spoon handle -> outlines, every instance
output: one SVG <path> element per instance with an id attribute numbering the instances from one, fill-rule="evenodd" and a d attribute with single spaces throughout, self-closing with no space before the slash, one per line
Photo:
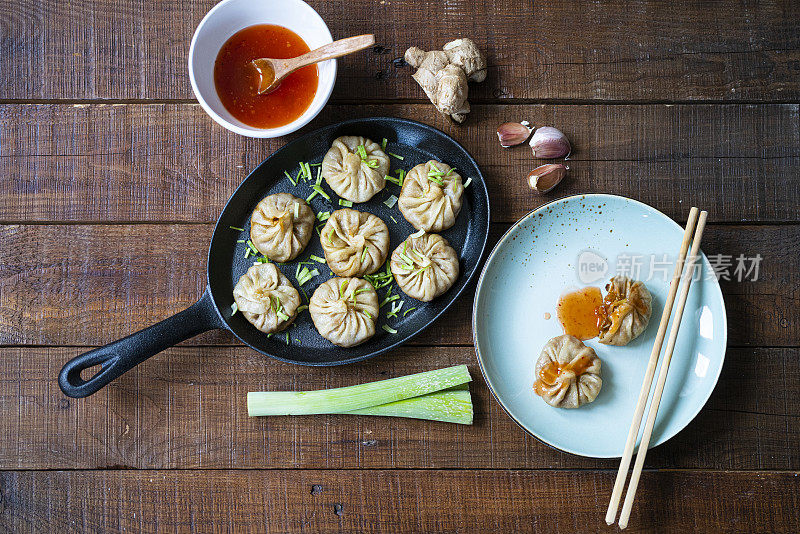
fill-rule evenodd
<path id="1" fill-rule="evenodd" d="M 286 62 L 291 70 L 322 61 L 337 58 L 350 53 L 358 51 L 373 45 L 375 42 L 375 38 L 373 34 L 366 34 L 338 40 L 318 48 L 291 60 L 291 65 L 288 65 L 289 61 Z"/>

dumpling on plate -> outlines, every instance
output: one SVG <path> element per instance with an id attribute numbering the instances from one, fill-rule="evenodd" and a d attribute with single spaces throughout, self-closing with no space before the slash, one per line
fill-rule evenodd
<path id="1" fill-rule="evenodd" d="M 624 276 L 617 276 L 612 278 L 606 286 L 607 293 L 602 304 L 598 309 L 599 314 L 599 341 L 604 344 L 622 346 L 639 336 L 646 328 L 652 313 L 652 296 L 643 283 Z"/>
<path id="2" fill-rule="evenodd" d="M 389 246 L 389 231 L 385 223 L 375 215 L 347 208 L 332 212 L 320 235 L 320 239 L 328 265 L 336 275 L 344 277 L 356 277 L 374 273 L 381 267 L 387 257 Z"/>
<path id="3" fill-rule="evenodd" d="M 251 266 L 245 274 L 240 277 L 233 291 L 234 299 L 239 310 L 245 318 L 259 330 L 268 334 L 283 330 L 293 322 L 297 315 L 297 310 L 301 303 L 300 295 L 285 275 L 271 262 Z"/>
<path id="4" fill-rule="evenodd" d="M 398 200 L 399 208 L 405 219 L 409 222 L 418 230 L 423 230 L 427 232 L 440 232 L 453 226 L 462 206 L 464 188 L 461 176 L 452 168 L 448 165 L 431 159 L 426 163 L 417 165 L 407 173 Z"/>
<path id="5" fill-rule="evenodd" d="M 421 301 L 430 301 L 447 291 L 455 282 L 459 274 L 459 260 L 456 251 L 451 247 L 446 239 L 437 234 L 424 234 L 418 237 L 411 235 L 393 251 L 390 264 L 393 275 L 401 290 L 411 297 Z"/>
<path id="6" fill-rule="evenodd" d="M 278 193 L 267 196 L 258 203 L 251 217 L 250 238 L 255 247 L 266 257 L 277 262 L 285 262 L 296 258 L 307 245 L 312 235 L 315 216 L 312 210 L 304 200 L 287 193 Z"/>
<path id="7" fill-rule="evenodd" d="M 310 298 L 309 309 L 315 327 L 321 336 L 338 346 L 351 347 L 363 343 L 375 334 L 379 307 L 378 296 L 372 285 L 360 278 L 332 278 L 319 286 Z"/>
<path id="8" fill-rule="evenodd" d="M 336 139 L 322 161 L 322 176 L 337 195 L 352 202 L 366 202 L 385 187 L 385 177 L 388 173 L 390 164 L 389 158 L 377 143 L 369 139 L 358 136 L 343 136 Z"/>
<path id="9" fill-rule="evenodd" d="M 541 396 L 546 403 L 552 406 L 562 408 L 577 408 L 585 404 L 593 402 L 602 388 L 601 363 L 594 350 L 575 337 L 566 334 L 550 339 L 545 345 L 535 365 L 536 378 L 533 388 L 535 393 Z"/>

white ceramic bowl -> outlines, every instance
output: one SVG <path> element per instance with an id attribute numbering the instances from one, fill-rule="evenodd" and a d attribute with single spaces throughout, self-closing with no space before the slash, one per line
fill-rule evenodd
<path id="1" fill-rule="evenodd" d="M 312 50 L 333 41 L 331 34 L 322 18 L 307 4 L 301 0 L 266 1 L 262 0 L 223 0 L 208 12 L 198 26 L 191 41 L 188 63 L 191 84 L 196 97 L 203 108 L 217 123 L 234 132 L 245 136 L 266 138 L 279 137 L 296 131 L 312 120 L 322 109 L 328 101 L 335 82 L 337 67 L 336 60 L 329 60 L 318 64 L 319 83 L 313 100 L 308 108 L 297 120 L 277 128 L 258 128 L 246 125 L 232 116 L 224 107 L 217 93 L 214 82 L 214 66 L 217 55 L 223 44 L 234 34 L 243 28 L 257 24 L 276 24 L 287 28 L 298 34 Z"/>

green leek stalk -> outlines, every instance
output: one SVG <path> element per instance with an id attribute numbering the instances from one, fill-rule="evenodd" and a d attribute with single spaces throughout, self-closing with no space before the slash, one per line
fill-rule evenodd
<path id="1" fill-rule="evenodd" d="M 473 421 L 473 408 L 470 393 L 466 387 L 458 387 L 421 396 L 353 411 L 345 412 L 346 415 L 362 415 L 400 417 L 430 420 L 470 425 Z"/>
<path id="2" fill-rule="evenodd" d="M 379 381 L 345 387 L 314 391 L 258 392 L 248 392 L 247 396 L 248 416 L 285 415 L 301 415 L 343 413 L 397 402 L 425 395 L 464 384 L 471 381 L 467 365 L 460 365 L 447 368 Z M 390 411 L 404 409 L 396 407 L 384 408 Z"/>

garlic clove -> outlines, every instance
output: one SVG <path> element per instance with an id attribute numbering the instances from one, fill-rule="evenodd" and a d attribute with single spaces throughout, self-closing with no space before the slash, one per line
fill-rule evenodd
<path id="1" fill-rule="evenodd" d="M 566 175 L 569 168 L 562 164 L 545 164 L 534 169 L 528 176 L 528 182 L 531 189 L 540 194 L 546 193 L 553 189 Z"/>
<path id="2" fill-rule="evenodd" d="M 497 134 L 501 144 L 505 148 L 507 148 L 525 143 L 530 137 L 533 130 L 529 127 L 527 122 L 507 122 L 500 125 L 497 130 Z"/>
<path id="3" fill-rule="evenodd" d="M 534 157 L 546 159 L 560 158 L 571 154 L 571 146 L 566 136 L 559 130 L 553 127 L 542 127 L 537 129 L 531 138 L 529 143 L 532 149 Z"/>

